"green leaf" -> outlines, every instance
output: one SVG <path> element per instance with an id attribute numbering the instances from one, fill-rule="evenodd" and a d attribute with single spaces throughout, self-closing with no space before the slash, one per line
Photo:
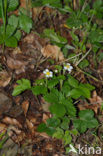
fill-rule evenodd
<path id="1" fill-rule="evenodd" d="M 19 4 L 19 0 L 8 0 L 8 9 L 7 10 L 8 12 L 13 11 L 17 8 Z"/>
<path id="2" fill-rule="evenodd" d="M 43 5 L 45 5 L 49 4 L 49 6 L 58 8 L 62 8 L 62 4 L 61 4 L 60 0 L 55 0 L 57 1 L 53 0 L 51 1 L 49 0 L 43 0 L 42 4 L 43 2 Z"/>
<path id="3" fill-rule="evenodd" d="M 96 0 L 93 4 L 93 8 L 95 9 L 99 9 L 103 3 L 102 0 Z"/>
<path id="4" fill-rule="evenodd" d="M 53 136 L 53 134 L 57 131 L 52 127 L 47 127 L 45 131 L 49 136 Z"/>
<path id="5" fill-rule="evenodd" d="M 64 106 L 61 104 L 52 104 L 49 108 L 51 113 L 56 115 L 56 117 L 62 117 L 66 114 L 66 110 Z"/>
<path id="6" fill-rule="evenodd" d="M 91 97 L 91 93 L 89 88 L 87 86 L 86 88 L 84 84 L 80 84 L 78 88 L 81 92 L 83 94 L 80 94 L 86 98 L 90 98 Z"/>
<path id="7" fill-rule="evenodd" d="M 45 36 L 45 37 L 50 38 L 51 41 L 55 43 L 59 43 L 60 45 L 64 44 L 63 45 L 67 43 L 67 40 L 59 35 L 56 34 L 56 31 L 55 33 L 53 29 L 45 29 L 43 33 Z M 58 46 L 59 46 L 59 45 L 58 44 Z"/>
<path id="8" fill-rule="evenodd" d="M 71 131 L 70 129 L 70 133 L 76 136 L 78 135 L 78 131 L 76 129 L 72 129 Z"/>
<path id="9" fill-rule="evenodd" d="M 96 88 L 92 85 L 88 83 L 84 84 L 80 84 L 81 87 L 84 87 L 90 90 L 91 91 L 95 89 Z"/>
<path id="10" fill-rule="evenodd" d="M 60 81 L 56 78 L 49 80 L 47 86 L 48 84 L 48 88 L 52 88 L 56 86 L 59 82 Z"/>
<path id="11" fill-rule="evenodd" d="M 51 92 L 45 95 L 44 97 L 45 101 L 50 102 L 48 103 L 54 104 L 58 103 L 59 99 L 59 93 L 57 89 L 51 89 Z"/>
<path id="12" fill-rule="evenodd" d="M 57 131 L 53 134 L 53 138 L 62 139 L 63 138 L 64 132 L 62 129 L 58 127 L 56 130 Z"/>
<path id="13" fill-rule="evenodd" d="M 27 79 L 23 79 L 22 77 L 22 79 L 17 81 L 17 85 L 18 84 L 14 89 L 12 95 L 15 96 L 19 95 L 19 94 L 28 89 L 31 89 L 31 84 L 29 80 Z"/>
<path id="14" fill-rule="evenodd" d="M 61 126 L 61 128 L 65 130 L 69 128 L 70 119 L 68 117 L 64 117 L 62 120 L 62 122 L 60 126 Z"/>
<path id="15" fill-rule="evenodd" d="M 68 82 L 66 80 L 66 83 L 65 81 L 61 91 L 67 96 L 71 89 L 71 88 Z"/>
<path id="16" fill-rule="evenodd" d="M 15 38 L 19 41 L 21 38 L 21 31 L 19 30 L 18 29 L 14 35 Z"/>
<path id="17" fill-rule="evenodd" d="M 16 29 L 18 25 L 18 17 L 14 15 L 11 15 L 8 19 L 8 24 L 14 26 Z"/>
<path id="18" fill-rule="evenodd" d="M 79 97 L 83 95 L 82 94 L 81 90 L 77 88 L 78 89 L 73 89 L 66 95 L 69 97 L 76 99 L 81 98 Z"/>
<path id="19" fill-rule="evenodd" d="M 83 61 L 79 63 L 79 67 L 82 69 L 83 69 L 89 65 L 89 61 L 86 59 L 83 60 Z"/>
<path id="20" fill-rule="evenodd" d="M 79 112 L 79 118 L 81 119 L 76 119 L 73 121 L 74 127 L 78 129 L 80 132 L 80 133 L 84 133 L 88 128 L 94 128 L 98 126 L 98 122 L 94 117 L 94 112 L 92 110 L 86 109 L 88 110 L 83 110 Z"/>
<path id="21" fill-rule="evenodd" d="M 46 123 L 47 121 L 47 126 L 50 127 L 55 127 L 59 126 L 60 122 L 61 121 L 57 118 L 51 118 L 47 119 Z"/>
<path id="22" fill-rule="evenodd" d="M 47 88 L 43 85 L 39 85 L 41 86 L 36 86 L 32 87 L 32 91 L 34 95 L 46 94 L 47 90 Z"/>
<path id="23" fill-rule="evenodd" d="M 38 7 L 43 6 L 42 1 L 40 0 L 32 0 L 32 7 Z"/>
<path id="24" fill-rule="evenodd" d="M 66 132 L 65 130 L 65 135 L 63 137 L 64 145 L 67 145 L 71 143 L 72 139 L 70 132 L 67 130 Z"/>
<path id="25" fill-rule="evenodd" d="M 0 35 L 0 44 L 3 44 L 4 42 L 4 38 L 3 40 L 4 37 L 1 33 Z"/>
<path id="26" fill-rule="evenodd" d="M 18 43 L 16 38 L 13 36 L 9 37 L 9 38 L 5 40 L 5 45 L 8 47 L 13 47 L 13 48 L 17 47 L 17 43 Z"/>
<path id="27" fill-rule="evenodd" d="M 67 19 L 66 23 L 68 27 L 73 28 L 73 27 L 78 28 L 83 24 L 82 20 L 77 18 L 77 16 L 75 14 L 73 17 L 73 15 Z"/>
<path id="28" fill-rule="evenodd" d="M 96 30 L 98 31 L 91 31 L 88 37 L 89 38 L 91 43 L 93 43 L 97 42 L 102 43 L 103 41 L 103 31 L 101 30 L 102 31 Z"/>
<path id="29" fill-rule="evenodd" d="M 24 15 L 20 15 L 19 18 L 19 25 L 21 29 L 27 33 L 29 33 L 32 27 L 32 22 L 31 18 L 27 17 L 29 16 Z"/>
<path id="30" fill-rule="evenodd" d="M 86 109 L 87 110 L 83 110 L 79 112 L 79 115 L 80 119 L 83 119 L 86 120 L 84 119 L 88 120 L 92 119 L 94 116 L 94 112 L 92 110 Z"/>
<path id="31" fill-rule="evenodd" d="M 67 100 L 64 100 L 63 106 L 64 104 L 66 106 L 66 110 L 67 110 L 69 116 L 74 117 L 76 116 L 76 109 L 71 101 Z"/>
<path id="32" fill-rule="evenodd" d="M 75 88 L 77 88 L 79 83 L 77 80 L 70 75 L 69 76 L 68 81 L 69 85 Z"/>
<path id="33" fill-rule="evenodd" d="M 42 123 L 38 126 L 37 131 L 40 132 L 45 132 L 47 128 L 47 127 L 45 123 Z"/>
<path id="34" fill-rule="evenodd" d="M 7 39 L 13 35 L 15 33 L 16 29 L 15 27 L 11 25 L 7 25 L 6 30 L 6 39 Z"/>

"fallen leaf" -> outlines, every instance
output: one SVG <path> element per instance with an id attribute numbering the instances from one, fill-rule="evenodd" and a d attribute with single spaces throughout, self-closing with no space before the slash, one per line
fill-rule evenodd
<path id="1" fill-rule="evenodd" d="M 22 103 L 22 108 L 24 112 L 25 117 L 26 116 L 29 106 L 29 101 L 27 100 Z"/>
<path id="2" fill-rule="evenodd" d="M 18 126 L 20 128 L 22 128 L 22 126 L 16 119 L 8 117 L 6 117 L 1 121 L 6 124 Z"/>
<path id="3" fill-rule="evenodd" d="M 59 47 L 57 46 L 51 45 L 49 44 L 45 46 L 41 49 L 41 54 L 42 52 L 43 56 L 48 58 L 49 57 L 50 57 L 57 60 L 61 61 L 64 60 L 64 57 L 62 52 L 61 52 Z"/>
<path id="4" fill-rule="evenodd" d="M 34 126 L 32 122 L 27 119 L 26 118 L 26 122 L 27 126 L 32 133 L 34 133 L 34 127 L 33 129 Z"/>
<path id="5" fill-rule="evenodd" d="M 0 116 L 1 116 L 5 113 L 9 112 L 12 107 L 12 100 L 7 96 L 5 92 L 0 92 Z"/>
<path id="6" fill-rule="evenodd" d="M 7 64 L 9 68 L 13 70 L 16 69 L 24 69 L 25 72 L 25 66 L 26 66 L 28 62 L 22 61 L 23 60 L 18 60 L 15 58 L 9 57 L 8 55 L 7 60 Z"/>
<path id="7" fill-rule="evenodd" d="M 0 135 L 2 133 L 6 133 L 7 129 L 7 126 L 5 124 L 1 123 L 0 124 Z"/>
<path id="8" fill-rule="evenodd" d="M 6 87 L 9 83 L 11 79 L 11 73 L 10 75 L 7 71 L 3 70 L 0 72 L 0 87 Z"/>

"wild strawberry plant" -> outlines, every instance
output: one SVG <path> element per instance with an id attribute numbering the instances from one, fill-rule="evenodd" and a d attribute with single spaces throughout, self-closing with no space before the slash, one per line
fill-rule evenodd
<path id="1" fill-rule="evenodd" d="M 91 92 L 95 87 L 87 83 L 83 84 L 84 83 L 79 83 L 79 81 L 77 80 L 70 74 L 73 68 L 69 63 L 63 65 L 63 67 L 59 65 L 56 65 L 55 68 L 54 72 L 47 69 L 43 72 L 45 76 L 45 78 L 39 80 L 39 79 L 35 81 L 35 85 L 31 86 L 31 85 L 30 81 L 26 79 L 22 79 L 17 81 L 18 85 L 14 88 L 14 90 L 12 94 L 14 96 L 18 95 L 28 89 L 32 91 L 32 93 L 36 96 L 41 95 L 44 99 L 46 102 L 50 103 L 50 105 L 49 109 L 52 115 L 52 117 L 48 119 L 47 119 L 46 123 L 41 123 L 38 127 L 38 131 L 41 132 L 45 132 L 49 135 L 53 137 L 53 138 L 62 139 L 66 147 L 67 153 L 69 148 L 68 145 L 72 143 L 72 139 L 74 135 L 75 136 L 79 135 L 79 133 L 83 133 L 87 131 L 87 129 L 89 129 L 94 128 L 98 126 L 98 122 L 96 118 L 94 117 L 94 113 L 93 111 L 88 109 L 84 110 L 78 112 L 76 106 L 75 101 L 81 98 L 83 99 L 87 99 L 91 97 Z"/>

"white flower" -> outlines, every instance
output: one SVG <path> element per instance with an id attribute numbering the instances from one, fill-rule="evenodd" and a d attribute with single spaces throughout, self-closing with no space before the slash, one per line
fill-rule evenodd
<path id="1" fill-rule="evenodd" d="M 72 148 L 68 151 L 71 152 L 77 153 L 76 149 L 74 148 L 72 144 L 70 144 L 70 148 Z"/>
<path id="2" fill-rule="evenodd" d="M 46 68 L 43 72 L 47 78 L 52 77 L 53 77 L 53 72 L 52 72 L 47 69 Z"/>
<path id="3" fill-rule="evenodd" d="M 59 73 L 58 72 L 57 68 L 56 70 L 54 70 L 55 73 Z"/>
<path id="4" fill-rule="evenodd" d="M 64 69 L 70 72 L 72 71 L 73 67 L 68 63 L 64 65 Z"/>

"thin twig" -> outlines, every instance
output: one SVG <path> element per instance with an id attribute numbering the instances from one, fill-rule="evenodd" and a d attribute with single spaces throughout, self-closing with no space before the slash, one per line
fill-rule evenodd
<path id="1" fill-rule="evenodd" d="M 91 51 L 91 47 L 87 52 L 76 64 L 77 67 L 78 65 L 82 60 L 83 62 L 83 58 L 84 60 L 90 52 Z"/>
<path id="2" fill-rule="evenodd" d="M 88 73 L 86 72 L 85 72 L 78 67 L 76 65 L 76 69 L 81 72 L 93 79 L 98 82 L 100 82 L 98 81 L 102 82 L 96 78 Z"/>

